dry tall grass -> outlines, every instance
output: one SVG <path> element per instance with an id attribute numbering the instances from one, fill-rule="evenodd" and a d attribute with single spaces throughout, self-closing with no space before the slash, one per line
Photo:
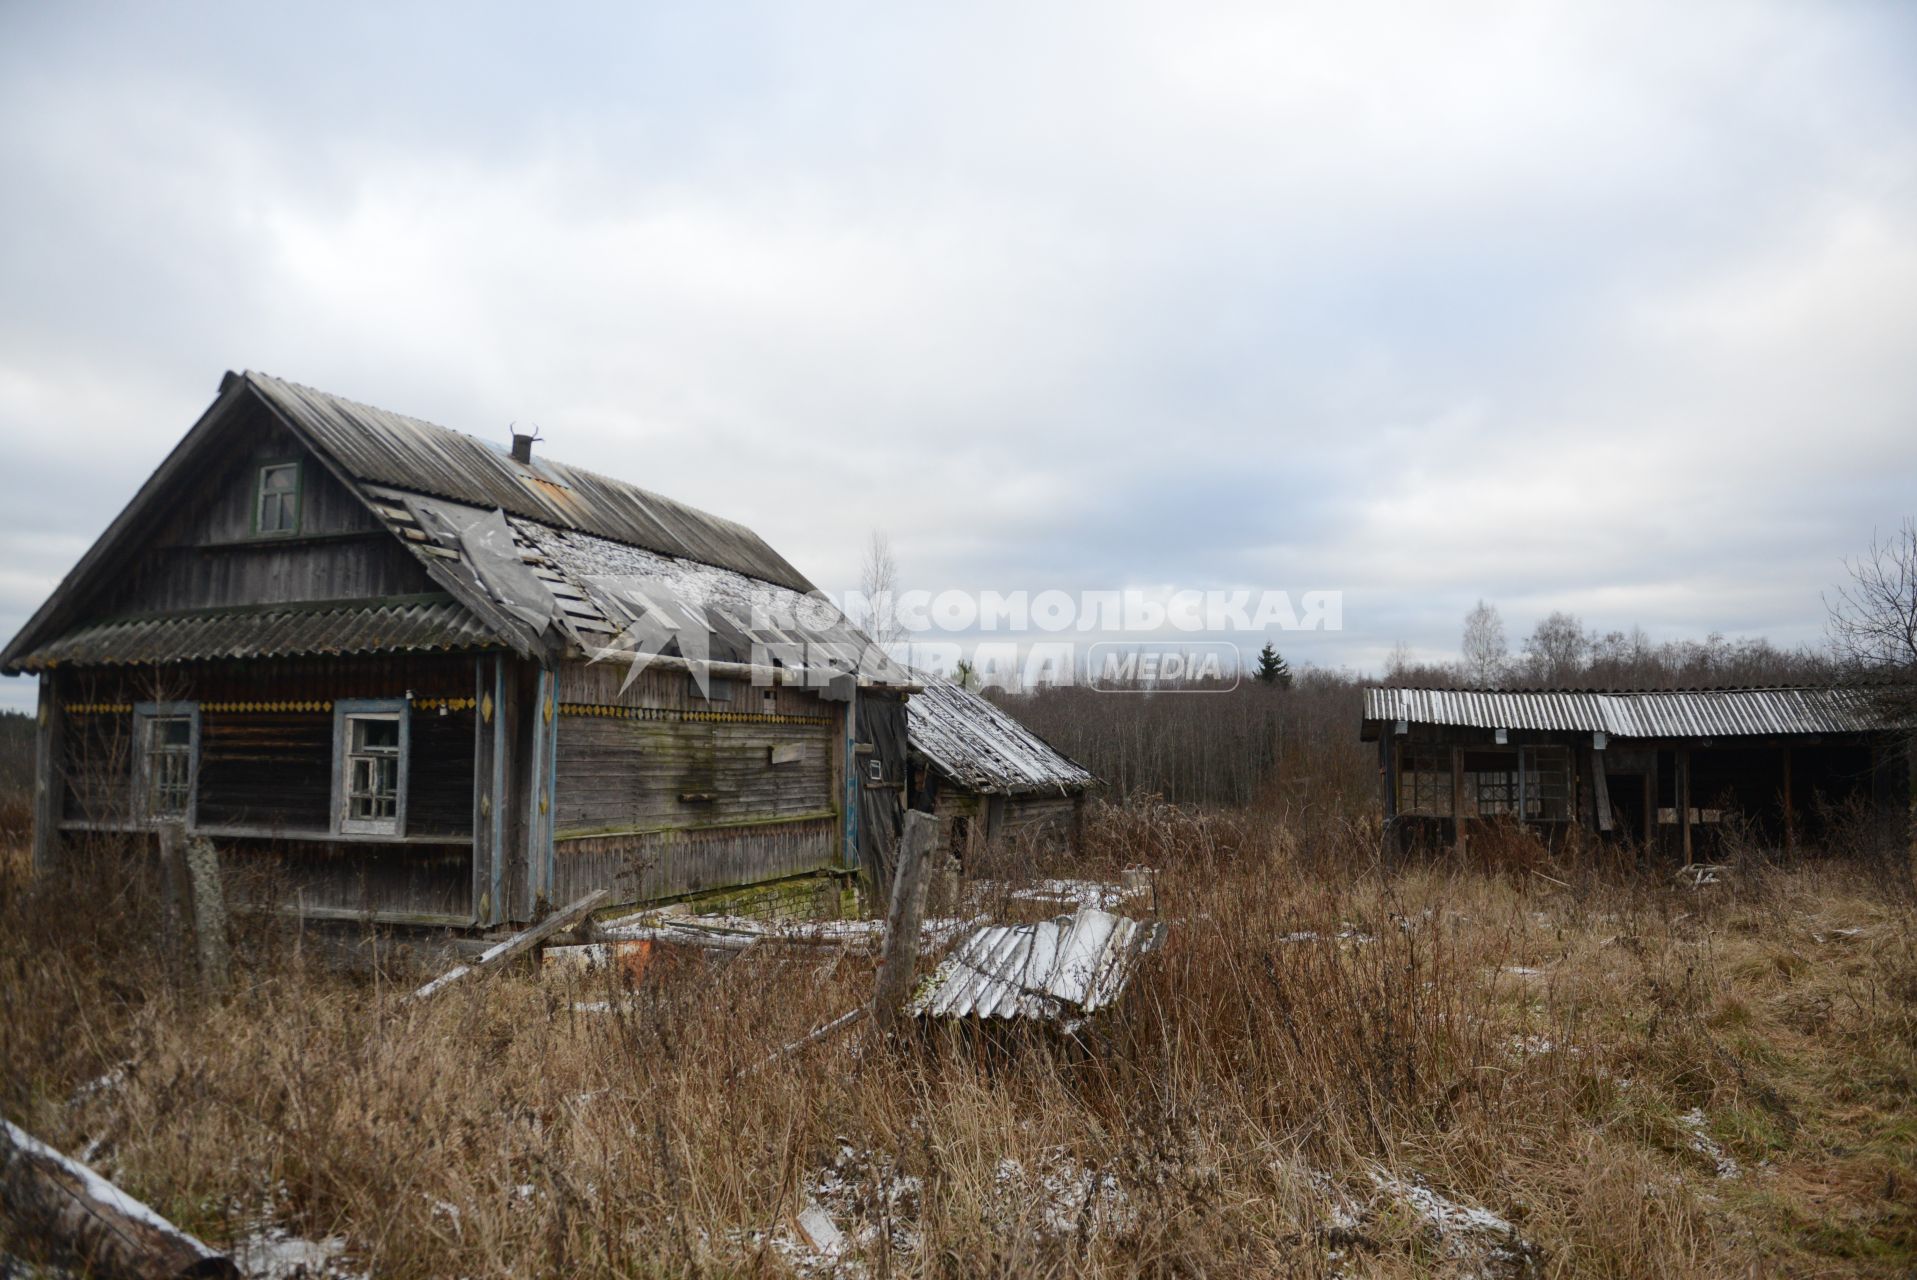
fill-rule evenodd
<path id="1" fill-rule="evenodd" d="M 241 990 L 209 1005 L 167 974 L 145 878 L 125 866 L 31 886 L 17 852 L 0 875 L 0 1102 L 10 1119 L 95 1163 L 209 1240 L 231 1239 L 267 1213 L 310 1237 L 344 1235 L 358 1267 L 384 1275 L 777 1274 L 830 1264 L 794 1246 L 793 1214 L 816 1199 L 850 1239 L 840 1269 L 864 1274 L 1557 1275 L 1903 1274 L 1917 1257 L 1917 939 L 1907 875 L 1834 863 L 1744 867 L 1726 883 L 1693 890 L 1633 874 L 1431 867 L 1385 876 L 1372 863 L 1375 832 L 1330 820 L 1310 831 L 1138 803 L 1096 813 L 1088 836 L 1102 861 L 1160 866 L 1156 910 L 1174 926 L 1119 1013 L 1078 1043 L 950 1037 L 886 1047 L 856 1033 L 755 1071 L 752 1063 L 869 995 L 870 960 L 775 947 L 656 963 L 635 991 L 604 975 L 567 985 L 517 973 L 407 1005 L 403 956 L 351 977 L 263 920 L 245 926 Z"/>

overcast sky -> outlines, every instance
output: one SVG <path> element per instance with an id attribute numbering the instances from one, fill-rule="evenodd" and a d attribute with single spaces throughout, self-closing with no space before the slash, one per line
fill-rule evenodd
<path id="1" fill-rule="evenodd" d="M 1917 508 L 1917 4 L 1581 4 L 614 5 L 553 18 L 550 6 L 0 5 L 0 631 L 12 635 L 212 398 L 224 369 L 255 368 L 503 441 L 510 420 L 539 424 L 547 451 L 749 523 L 823 587 L 852 586 L 868 530 L 889 531 L 908 586 L 983 588 L 1251 587 L 1345 591 L 1343 633 L 1278 638 L 1296 659 L 1375 669 L 1395 641 L 1447 658 L 1475 598 L 1495 600 L 1516 636 L 1552 607 L 1666 638 L 1722 632 L 1815 642 L 1840 560 Z M 23 706 L 31 685 L 6 680 L 0 706 Z"/>

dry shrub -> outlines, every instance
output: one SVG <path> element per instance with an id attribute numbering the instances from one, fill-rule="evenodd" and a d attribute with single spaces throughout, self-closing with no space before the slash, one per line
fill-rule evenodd
<path id="1" fill-rule="evenodd" d="M 1149 801 L 1089 814 L 1090 866 L 1158 866 L 1155 910 L 1172 928 L 1119 1009 L 1080 1035 L 940 1033 L 890 1046 L 857 1032 L 762 1065 L 773 1051 L 870 996 L 870 960 L 791 947 L 661 958 L 635 986 L 614 973 L 560 981 L 511 972 L 414 1005 L 401 998 L 419 976 L 395 957 L 350 974 L 271 921 L 247 923 L 239 989 L 220 1003 L 199 998 L 159 946 L 151 886 L 137 862 L 29 883 L 18 852 L 0 877 L 0 1094 L 10 1118 L 98 1164 L 187 1225 L 224 1241 L 267 1213 L 310 1236 L 342 1235 L 377 1275 L 789 1274 L 793 1213 L 815 1198 L 856 1241 L 850 1259 L 867 1274 L 1505 1274 L 1701 1276 L 1768 1271 L 1897 1275 L 1917 1257 L 1910 1119 L 1917 1082 L 1917 935 L 1907 901 L 1882 894 L 1868 870 L 1830 859 L 1761 868 L 1694 891 L 1657 876 L 1550 863 L 1518 872 L 1436 862 L 1385 872 L 1373 824 L 1191 811 Z M 1407 1185 L 1500 1215 L 1526 1247 L 1467 1249 L 1416 1212 Z M 1005 874 L 1057 869 L 1009 856 Z"/>

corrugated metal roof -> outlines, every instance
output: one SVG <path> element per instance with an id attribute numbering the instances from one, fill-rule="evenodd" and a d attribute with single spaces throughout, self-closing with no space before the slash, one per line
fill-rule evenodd
<path id="1" fill-rule="evenodd" d="M 448 602 L 361 605 L 324 608 L 251 609 L 109 622 L 88 626 L 34 650 L 20 661 L 24 669 L 43 669 L 57 663 L 90 665 L 145 664 L 235 658 L 425 650 L 462 650 L 496 646 L 497 638 L 462 605 Z"/>
<path id="2" fill-rule="evenodd" d="M 495 508 L 554 527 L 587 532 L 668 555 L 728 569 L 803 592 L 814 589 L 804 576 L 750 529 L 629 484 L 537 456 L 527 465 L 515 461 L 507 449 L 456 431 L 249 370 L 243 378 L 357 481 L 385 484 L 486 509 Z"/>
<path id="3" fill-rule="evenodd" d="M 907 701 L 909 744 L 946 775 L 969 790 L 986 793 L 1074 792 L 1096 785 L 1096 778 L 1088 771 L 1056 750 L 994 703 L 952 681 L 928 675 L 917 676 L 925 687 Z"/>
<path id="4" fill-rule="evenodd" d="M 1058 1018 L 1095 1013 L 1116 1001 L 1133 974 L 1139 958 L 1162 941 L 1165 926 L 1148 924 L 1087 907 L 1075 914 L 1036 924 L 984 926 L 970 936 L 920 985 L 910 1008 L 915 1015 L 944 1018 Z"/>
<path id="5" fill-rule="evenodd" d="M 1605 692 L 1586 690 L 1480 690 L 1367 688 L 1364 715 L 1366 722 L 1394 721 L 1492 729 L 1598 732 L 1621 738 L 1723 737 L 1863 732 L 1884 727 L 1865 695 L 1856 690 L 1827 687 L 1734 688 Z"/>

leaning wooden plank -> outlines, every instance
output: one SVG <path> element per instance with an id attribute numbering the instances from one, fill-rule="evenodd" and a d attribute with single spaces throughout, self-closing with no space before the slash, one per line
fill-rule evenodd
<path id="1" fill-rule="evenodd" d="M 40 1248 L 52 1260 L 78 1266 L 86 1275 L 141 1280 L 181 1277 L 237 1277 L 239 1272 L 231 1260 L 175 1226 L 83 1164 L 62 1155 L 9 1122 L 0 1122 L 0 1201 L 10 1238 Z"/>
<path id="2" fill-rule="evenodd" d="M 588 894 L 536 924 L 489 948 L 470 965 L 462 964 L 426 984 L 413 993 L 410 1000 L 423 1000 L 475 973 L 483 973 L 525 952 L 545 938 L 576 923 L 604 902 L 610 895 L 610 889 L 599 889 Z"/>

